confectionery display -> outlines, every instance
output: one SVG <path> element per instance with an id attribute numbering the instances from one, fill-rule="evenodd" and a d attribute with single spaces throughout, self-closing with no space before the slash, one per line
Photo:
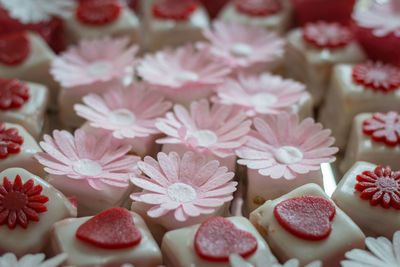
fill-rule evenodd
<path id="1" fill-rule="evenodd" d="M 400 49 L 400 0 L 0 0 L 0 267 L 273 267 L 400 266 Z"/>

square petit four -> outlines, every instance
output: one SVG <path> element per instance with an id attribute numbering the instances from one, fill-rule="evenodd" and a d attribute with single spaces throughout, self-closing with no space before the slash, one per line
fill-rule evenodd
<path id="1" fill-rule="evenodd" d="M 399 181 L 400 177 L 400 171 L 393 172 L 389 166 L 385 167 L 378 166 L 369 162 L 357 161 L 347 172 L 342 178 L 332 196 L 332 200 L 358 225 L 367 236 L 384 236 L 390 238 L 400 227 L 400 207 L 399 192 L 400 185 Z"/>
<path id="2" fill-rule="evenodd" d="M 45 114 L 49 96 L 48 88 L 43 85 L 29 82 L 23 82 L 16 79 L 6 79 L 0 78 L 0 121 L 19 124 L 25 128 L 35 139 L 39 139 L 43 129 L 45 118 Z"/>
<path id="3" fill-rule="evenodd" d="M 340 64 L 336 65 L 333 70 L 330 87 L 327 96 L 325 105 L 321 108 L 319 119 L 326 127 L 332 129 L 333 136 L 335 136 L 337 144 L 339 148 L 344 148 L 348 139 L 353 119 L 358 113 L 367 112 L 378 112 L 399 111 L 400 97 L 400 68 L 379 62 L 374 63 L 370 62 L 356 64 L 358 65 Z"/>
<path id="4" fill-rule="evenodd" d="M 200 224 L 168 232 L 163 239 L 161 248 L 163 255 L 164 264 L 168 266 L 181 267 L 193 266 L 200 267 L 214 266 L 223 267 L 230 267 L 229 259 L 230 255 L 236 254 L 245 258 L 248 262 L 253 264 L 257 263 L 260 258 L 264 259 L 266 255 L 271 255 L 272 259 L 272 263 L 277 263 L 275 258 L 272 256 L 268 245 L 250 222 L 245 217 L 230 217 L 226 218 L 220 217 L 213 217 Z"/>
<path id="5" fill-rule="evenodd" d="M 320 260 L 327 266 L 338 266 L 340 261 L 344 258 L 344 253 L 354 248 L 363 249 L 365 236 L 357 225 L 338 207 L 334 203 L 318 185 L 314 184 L 306 184 L 276 199 L 268 201 L 250 214 L 250 220 L 265 239 L 270 246 L 273 253 L 280 261 L 286 261 L 293 258 L 299 259 L 301 266 L 314 260 Z"/>
<path id="6" fill-rule="evenodd" d="M 316 106 L 320 105 L 326 92 L 329 82 L 333 65 L 339 63 L 357 63 L 364 60 L 365 56 L 361 48 L 353 38 L 351 31 L 348 27 L 335 23 L 329 23 L 321 21 L 314 23 L 310 23 L 301 28 L 295 29 L 289 32 L 287 36 L 287 44 L 285 58 L 285 67 L 286 75 L 289 77 L 305 83 L 312 96 Z"/>
<path id="7" fill-rule="evenodd" d="M 50 239 L 50 231 L 53 224 L 62 219 L 70 217 L 76 217 L 76 209 L 64 195 L 41 178 L 21 168 L 10 168 L 0 172 L 0 176 L 3 182 L 0 186 L 0 193 L 1 199 L 0 206 L 1 210 L 0 223 L 0 254 L 7 252 L 12 252 L 20 257 L 28 253 L 36 253 L 41 252 L 45 249 Z"/>
<path id="8" fill-rule="evenodd" d="M 136 267 L 156 267 L 162 264 L 162 259 L 161 252 L 157 244 L 154 240 L 142 218 L 137 214 L 129 211 L 123 208 L 111 208 L 91 217 L 82 217 L 74 219 L 66 219 L 55 223 L 52 232 L 52 247 L 55 253 L 67 253 L 68 257 L 66 261 L 66 265 L 81 266 L 121 266 L 124 264 L 130 264 Z"/>

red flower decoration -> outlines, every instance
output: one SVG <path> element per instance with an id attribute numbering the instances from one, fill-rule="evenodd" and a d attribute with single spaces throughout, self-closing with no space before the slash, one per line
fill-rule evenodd
<path id="1" fill-rule="evenodd" d="M 360 64 L 354 66 L 352 72 L 352 76 L 355 83 L 360 84 L 375 91 L 379 91 L 386 92 L 396 89 L 400 88 L 400 69 L 392 65 L 388 64 L 384 64 L 379 61 L 375 63 L 371 62 Z"/>
<path id="2" fill-rule="evenodd" d="M 388 208 L 391 206 L 396 209 L 400 209 L 400 171 L 395 172 L 393 173 L 390 167 L 382 168 L 381 166 L 377 166 L 374 171 L 365 171 L 361 174 L 356 177 L 358 182 L 355 186 L 355 189 L 361 193 L 359 198 L 370 200 L 370 204 L 373 206 L 380 204 L 384 208 Z"/>
<path id="3" fill-rule="evenodd" d="M 29 94 L 29 90 L 28 86 L 20 82 L 16 79 L 12 79 L 8 80 L 0 78 L 0 110 L 6 110 L 14 108 L 19 108 L 28 100 L 30 96 Z"/>
<path id="4" fill-rule="evenodd" d="M 82 23 L 96 25 L 101 25 L 110 23 L 116 20 L 119 16 L 122 10 L 120 4 L 115 0 L 88 0 L 86 1 L 81 1 L 76 11 L 76 16 Z"/>
<path id="5" fill-rule="evenodd" d="M 2 159 L 7 158 L 8 154 L 12 153 L 15 154 L 20 152 L 20 147 L 23 143 L 24 140 L 23 137 L 18 135 L 18 129 L 16 128 L 10 128 L 6 129 L 4 123 L 0 122 L 0 159 Z"/>
<path id="6" fill-rule="evenodd" d="M 236 7 L 237 11 L 251 16 L 265 16 L 274 14 L 280 12 L 282 9 L 282 3 L 276 0 L 240 0 L 236 2 Z"/>
<path id="7" fill-rule="evenodd" d="M 304 40 L 315 46 L 319 48 L 337 48 L 342 47 L 348 44 L 353 38 L 352 34 L 349 28 L 343 26 L 338 23 L 329 23 L 321 21 L 314 23 L 309 23 L 305 25 L 302 32 Z"/>
<path id="8" fill-rule="evenodd" d="M 16 65 L 21 63 L 25 61 L 30 54 L 31 50 L 30 43 L 28 39 L 24 33 L 20 32 L 12 34 L 4 35 L 0 36 L 0 62 L 4 64 L 11 65 Z"/>
<path id="9" fill-rule="evenodd" d="M 398 112 L 391 111 L 386 114 L 382 113 L 374 113 L 372 117 L 363 121 L 363 132 L 368 135 L 371 135 L 372 140 L 379 142 L 383 142 L 389 146 L 395 146 L 400 143 L 400 118 Z"/>
<path id="10" fill-rule="evenodd" d="M 23 184 L 20 176 L 17 174 L 13 185 L 6 176 L 3 179 L 3 185 L 0 185 L 0 225 L 7 224 L 10 229 L 14 229 L 17 223 L 24 228 L 27 228 L 29 221 L 39 221 L 40 219 L 38 213 L 42 213 L 48 211 L 44 204 L 50 199 L 47 196 L 41 195 L 42 189 L 42 185 L 34 185 L 34 181 L 31 179 Z"/>
<path id="11" fill-rule="evenodd" d="M 164 0 L 164 1 L 154 4 L 152 8 L 153 16 L 163 19 L 171 19 L 179 21 L 187 20 L 192 13 L 197 9 L 199 5 L 196 0 Z"/>

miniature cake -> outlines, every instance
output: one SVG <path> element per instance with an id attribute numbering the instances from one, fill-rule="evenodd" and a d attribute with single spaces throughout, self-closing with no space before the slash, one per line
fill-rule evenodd
<path id="1" fill-rule="evenodd" d="M 125 263 L 130 263 L 136 267 L 156 267 L 162 264 L 162 258 L 160 250 L 157 244 L 154 240 L 142 218 L 137 214 L 129 211 L 123 208 L 111 208 L 100 213 L 92 217 L 84 217 L 73 219 L 65 219 L 54 224 L 52 236 L 52 248 L 57 253 L 67 253 L 68 257 L 65 264 L 76 266 L 121 266 Z"/>
<path id="2" fill-rule="evenodd" d="M 34 156 L 45 168 L 45 170 L 48 174 L 47 181 L 68 196 L 75 196 L 78 206 L 78 211 L 80 216 L 91 215 L 108 208 L 116 206 L 128 205 L 129 195 L 133 189 L 129 182 L 130 175 L 139 175 L 136 165 L 140 158 L 136 156 L 126 155 L 132 148 L 128 145 L 121 145 L 108 134 L 98 137 L 86 133 L 82 130 L 76 130 L 74 136 L 68 132 L 55 130 L 53 133 L 53 138 L 48 135 L 44 135 L 44 140 L 40 144 L 45 152 L 38 153 Z"/>
<path id="3" fill-rule="evenodd" d="M 354 248 L 364 248 L 364 242 L 365 236 L 354 222 L 339 208 L 334 204 L 320 187 L 315 184 L 306 184 L 277 199 L 268 201 L 250 214 L 250 220 L 267 241 L 276 257 L 281 261 L 285 261 L 292 258 L 298 259 L 302 265 L 314 260 L 318 259 L 328 266 L 337 266 L 344 256 L 345 252 Z"/>
<path id="4" fill-rule="evenodd" d="M 247 119 L 244 111 L 239 110 L 235 107 L 216 103 L 211 105 L 207 99 L 191 102 L 190 109 L 186 109 L 182 106 L 178 104 L 174 106 L 173 112 L 168 112 L 165 118 L 157 120 L 156 127 L 167 136 L 156 141 L 158 144 L 163 144 L 162 151 L 167 153 L 172 151 L 176 152 L 182 156 L 187 151 L 192 151 L 206 156 L 208 160 L 218 160 L 222 166 L 226 166 L 229 171 L 235 171 L 236 161 L 235 150 L 239 148 L 246 142 L 248 133 L 251 125 L 251 121 Z"/>
<path id="5" fill-rule="evenodd" d="M 1 209 L 0 220 L 0 254 L 7 252 L 12 252 L 20 257 L 27 253 L 36 253 L 45 249 L 49 242 L 51 225 L 59 220 L 70 217 L 76 217 L 76 208 L 70 203 L 68 199 L 52 186 L 40 178 L 25 170 L 20 168 L 9 168 L 1 172 L 2 182 L 0 189 L 1 201 L 0 205 Z"/>
<path id="6" fill-rule="evenodd" d="M 399 214 L 400 204 L 399 192 L 400 185 L 399 181 L 400 177 L 400 171 L 393 172 L 389 166 L 384 168 L 374 164 L 360 161 L 354 164 L 352 168 L 344 175 L 338 186 L 332 196 L 332 198 L 335 202 L 362 230 L 366 235 L 377 236 L 382 235 L 390 238 L 400 226 L 400 212 Z"/>
<path id="7" fill-rule="evenodd" d="M 351 132 L 344 159 L 343 160 L 340 165 L 342 173 L 346 172 L 356 161 L 365 161 L 385 166 L 390 166 L 396 170 L 400 169 L 400 164 L 399 160 L 400 152 L 400 115 L 396 112 L 392 111 L 387 113 L 363 113 L 359 114 L 354 118 Z"/>
<path id="8" fill-rule="evenodd" d="M 323 129 L 321 123 L 315 123 L 311 117 L 299 122 L 297 114 L 281 113 L 277 115 L 271 115 L 264 120 L 259 118 L 254 118 L 254 126 L 256 130 L 250 131 L 247 142 L 235 151 L 239 158 L 238 163 L 247 166 L 247 205 L 248 211 L 252 211 L 267 200 L 274 199 L 306 183 L 316 183 L 322 187 L 323 182 L 322 178 L 321 163 L 329 163 L 335 161 L 334 154 L 339 150 L 335 147 L 331 147 L 335 140 L 330 135 L 331 131 L 327 129 Z"/>
<path id="9" fill-rule="evenodd" d="M 265 255 L 272 255 L 267 244 L 251 223 L 245 217 L 230 217 L 226 218 L 220 217 L 213 217 L 204 222 L 200 225 L 196 225 L 168 232 L 163 239 L 161 248 L 163 253 L 164 264 L 168 266 L 181 267 L 192 266 L 201 267 L 214 266 L 227 267 L 231 266 L 229 262 L 229 256 L 233 254 L 237 254 L 244 257 L 251 263 L 256 263 L 261 257 L 263 260 Z M 274 257 L 271 263 L 277 263 Z"/>
<path id="10" fill-rule="evenodd" d="M 364 112 L 386 112 L 399 109 L 400 91 L 400 68 L 390 65 L 386 65 L 379 62 L 374 63 L 370 62 L 355 65 L 339 64 L 335 66 L 332 74 L 331 85 L 326 99 L 328 99 L 321 110 L 319 120 L 327 127 L 331 129 L 339 148 L 344 148 L 348 139 L 352 121 L 356 114 Z"/>
<path id="11" fill-rule="evenodd" d="M 16 79 L 4 79 L 0 77 L 0 121 L 20 124 L 37 140 L 42 132 L 45 118 L 45 114 L 49 95 L 48 89 L 44 86 L 39 84 L 27 82 L 23 82 Z"/>

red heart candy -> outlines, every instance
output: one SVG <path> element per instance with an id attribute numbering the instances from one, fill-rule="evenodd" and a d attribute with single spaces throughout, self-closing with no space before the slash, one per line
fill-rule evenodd
<path id="1" fill-rule="evenodd" d="M 121 11 L 121 7 L 116 0 L 91 0 L 89 1 L 82 1 L 79 5 L 76 11 L 77 18 L 83 23 L 87 24 L 98 25 L 102 25 L 110 23 L 116 20 L 120 15 Z"/>
<path id="2" fill-rule="evenodd" d="M 0 62 L 9 65 L 16 65 L 22 63 L 29 55 L 31 51 L 30 44 L 28 39 L 25 34 L 20 32 L 20 33 L 11 34 L 5 35 L 0 37 Z"/>
<path id="3" fill-rule="evenodd" d="M 282 202 L 275 206 L 274 211 L 274 216 L 283 228 L 297 237 L 308 240 L 321 240 L 327 238 L 331 231 L 331 222 L 335 214 L 335 206 L 328 200 L 322 197 L 310 196 L 303 196 L 289 199 Z"/>
<path id="4" fill-rule="evenodd" d="M 163 19 L 171 19 L 179 21 L 183 20 L 187 20 L 190 16 L 199 6 L 197 0 L 164 0 L 153 5 L 152 10 L 154 16 Z"/>
<path id="5" fill-rule="evenodd" d="M 195 251 L 201 258 L 212 261 L 229 261 L 229 254 L 237 254 L 243 257 L 247 257 L 254 253 L 257 249 L 257 240 L 251 233 L 239 229 L 230 221 L 222 217 L 215 217 L 207 220 L 201 224 L 196 233 L 194 243 Z"/>
<path id="6" fill-rule="evenodd" d="M 131 247 L 138 245 L 140 243 L 142 235 L 135 225 L 131 213 L 127 210 L 123 208 L 111 208 L 100 213 L 90 219 L 80 226 L 76 232 L 76 238 L 97 247 L 108 249 L 119 249 Z"/>

